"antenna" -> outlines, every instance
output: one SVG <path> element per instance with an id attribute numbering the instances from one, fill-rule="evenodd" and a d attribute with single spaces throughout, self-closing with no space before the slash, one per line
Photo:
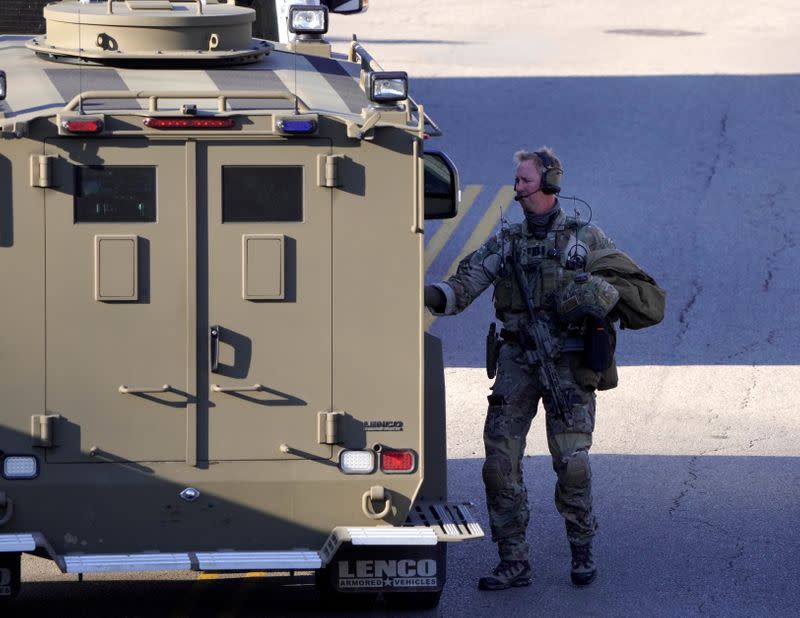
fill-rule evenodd
<path id="1" fill-rule="evenodd" d="M 575 196 L 571 196 L 559 195 L 559 199 L 568 199 L 574 202 L 579 202 L 583 204 L 588 208 L 589 212 L 588 218 L 585 223 L 581 224 L 584 226 L 588 225 L 592 221 L 593 215 L 593 210 L 590 204 L 584 200 Z M 574 211 L 576 216 L 577 221 L 579 219 L 577 207 L 575 207 Z"/>
<path id="2" fill-rule="evenodd" d="M 296 40 L 295 36 L 295 41 L 292 45 L 294 65 L 294 111 L 295 115 L 299 115 L 299 104 L 298 100 L 297 79 L 298 70 L 297 67 L 297 57 Z"/>
<path id="3" fill-rule="evenodd" d="M 572 196 L 560 196 L 561 198 L 573 200 L 573 202 L 580 202 L 586 206 L 589 210 L 589 215 L 586 222 L 581 222 L 580 213 L 576 205 L 573 210 L 575 223 L 574 245 L 567 252 L 567 262 L 576 270 L 585 268 L 586 263 L 588 256 L 588 248 L 579 241 L 579 233 L 581 228 L 587 226 L 592 219 L 592 209 L 589 203 L 582 199 Z"/>
<path id="4" fill-rule="evenodd" d="M 506 267 L 505 244 L 506 237 L 505 230 L 509 228 L 508 222 L 504 216 L 502 205 L 498 203 L 500 226 L 501 252 L 500 259 L 500 267 L 498 273 L 500 277 L 506 277 Z M 514 255 L 511 259 L 515 259 Z M 513 248 L 513 242 L 512 244 L 512 250 Z"/>
<path id="5" fill-rule="evenodd" d="M 79 69 L 79 103 L 78 108 L 80 115 L 84 114 L 83 104 L 82 69 L 81 50 L 82 28 L 82 7 L 81 5 L 85 3 L 84 0 L 79 0 L 78 5 L 78 37 L 77 46 L 78 56 L 77 60 Z M 108 0 L 108 12 L 112 13 L 112 0 Z"/>

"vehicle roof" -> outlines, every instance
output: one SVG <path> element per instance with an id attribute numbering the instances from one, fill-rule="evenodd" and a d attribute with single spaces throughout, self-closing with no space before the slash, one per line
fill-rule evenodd
<path id="1" fill-rule="evenodd" d="M 85 64 L 62 63 L 39 57 L 24 45 L 33 35 L 0 35 L 0 68 L 7 74 L 7 99 L 0 102 L 0 109 L 7 119 L 24 122 L 35 118 L 55 115 L 68 102 L 82 92 L 97 91 L 170 92 L 178 91 L 211 92 L 238 91 L 279 91 L 297 95 L 314 112 L 348 118 L 358 116 L 370 103 L 359 84 L 360 65 L 348 61 L 344 56 L 326 57 L 296 54 L 278 43 L 272 52 L 254 63 L 237 66 L 190 69 L 160 68 L 153 66 L 142 68 L 122 68 Z M 84 107 L 85 112 L 119 110 L 140 111 L 147 108 L 147 99 L 88 100 Z M 228 110 L 288 109 L 292 105 L 285 100 L 229 99 Z M 195 103 L 200 110 L 217 110 L 215 99 L 186 100 L 159 103 L 159 110 L 178 109 L 183 103 Z"/>

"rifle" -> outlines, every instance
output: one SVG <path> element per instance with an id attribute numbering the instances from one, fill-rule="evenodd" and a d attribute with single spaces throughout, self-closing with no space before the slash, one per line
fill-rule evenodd
<path id="1" fill-rule="evenodd" d="M 527 361 L 531 366 L 537 368 L 540 380 L 545 389 L 550 393 L 557 412 L 564 422 L 569 424 L 571 419 L 571 408 L 565 396 L 555 364 L 555 360 L 560 353 L 559 346 L 554 340 L 545 321 L 537 319 L 536 312 L 532 303 L 532 293 L 527 280 L 517 259 L 516 241 L 512 245 L 512 265 L 517 283 L 524 300 L 528 316 L 528 323 L 519 329 L 519 340 Z"/>

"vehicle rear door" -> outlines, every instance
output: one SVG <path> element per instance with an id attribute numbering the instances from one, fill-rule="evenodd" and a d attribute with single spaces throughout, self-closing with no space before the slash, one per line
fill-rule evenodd
<path id="1" fill-rule="evenodd" d="M 211 141 L 198 143 L 198 229 L 199 333 L 204 333 L 208 343 L 201 355 L 207 355 L 207 376 L 197 387 L 208 393 L 208 460 L 261 460 L 295 458 L 330 458 L 331 446 L 318 443 L 318 413 L 330 409 L 332 400 L 332 356 L 331 275 L 332 235 L 331 190 L 318 184 L 318 157 L 331 153 L 330 141 L 321 139 L 241 141 Z"/>
<path id="2" fill-rule="evenodd" d="M 52 159 L 53 186 L 45 190 L 46 280 L 46 402 L 48 414 L 60 415 L 56 432 L 57 447 L 46 452 L 49 462 L 104 461 L 173 461 L 187 458 L 187 403 L 192 400 L 193 335 L 187 327 L 188 304 L 186 155 L 183 141 L 149 142 L 143 139 L 85 140 L 58 139 L 47 141 L 46 152 Z"/>

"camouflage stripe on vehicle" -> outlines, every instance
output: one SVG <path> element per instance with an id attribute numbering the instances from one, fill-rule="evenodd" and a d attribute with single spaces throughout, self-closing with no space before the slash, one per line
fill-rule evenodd
<path id="1" fill-rule="evenodd" d="M 355 77 L 346 71 L 343 65 L 333 59 L 318 57 L 308 57 L 309 61 L 312 65 L 328 82 L 333 90 L 339 94 L 345 104 L 351 112 L 358 114 L 365 105 L 365 96 L 358 83 L 358 68 Z"/>
<path id="2" fill-rule="evenodd" d="M 195 91 L 210 92 L 229 90 L 283 91 L 297 94 L 309 107 L 318 112 L 348 116 L 357 115 L 370 103 L 359 85 L 359 66 L 344 60 L 302 56 L 278 48 L 257 62 L 243 67 L 220 69 L 144 70 L 85 65 L 62 64 L 39 57 L 23 46 L 28 37 L 3 37 L 0 41 L 2 64 L 8 78 L 8 98 L 0 107 L 7 117 L 25 121 L 40 116 L 52 115 L 81 91 L 99 90 L 120 91 Z M 147 101 L 127 99 L 87 102 L 86 109 L 146 109 Z M 229 100 L 229 109 L 265 109 L 286 107 L 286 101 Z M 182 101 L 160 101 L 161 109 L 177 108 L 178 103 L 196 103 L 200 109 L 215 110 L 215 100 Z"/>
<path id="3" fill-rule="evenodd" d="M 225 69 L 209 70 L 208 75 L 219 90 L 286 90 L 283 83 L 272 70 L 258 66 L 253 69 L 246 68 L 235 70 Z M 229 99 L 228 104 L 231 109 L 248 108 L 265 109 L 286 108 L 286 101 L 278 101 Z"/>
<path id="4" fill-rule="evenodd" d="M 75 68 L 49 68 L 44 71 L 48 78 L 58 91 L 62 99 L 67 102 L 82 92 L 97 90 L 123 91 L 129 89 L 115 69 L 105 68 L 94 68 L 90 70 Z M 125 99 L 111 101 L 93 100 L 87 101 L 84 107 L 87 111 L 105 109 L 132 108 L 139 107 L 135 99 Z"/>

